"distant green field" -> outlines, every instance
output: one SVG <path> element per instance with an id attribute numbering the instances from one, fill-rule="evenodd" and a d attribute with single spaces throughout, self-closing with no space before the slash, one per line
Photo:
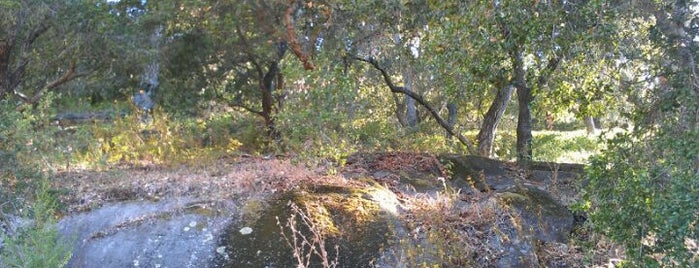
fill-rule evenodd
<path id="1" fill-rule="evenodd" d="M 614 133 L 619 132 L 619 130 L 607 131 L 592 135 L 588 135 L 585 130 L 575 130 L 571 131 L 533 131 L 533 159 L 536 161 L 546 161 L 570 163 L 587 163 L 589 157 L 597 153 L 604 148 L 604 141 Z M 514 131 L 498 132 L 493 150 L 496 158 L 504 160 L 514 160 L 516 156 L 516 135 Z"/>

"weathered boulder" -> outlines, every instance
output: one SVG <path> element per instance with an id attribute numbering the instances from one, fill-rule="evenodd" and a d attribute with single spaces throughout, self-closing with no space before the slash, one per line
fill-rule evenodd
<path id="1" fill-rule="evenodd" d="M 59 233 L 68 241 L 73 241 L 73 252 L 67 267 L 204 267 L 215 259 L 217 239 L 228 224 L 235 211 L 222 204 L 188 200 L 173 200 L 165 202 L 151 202 L 139 201 L 108 204 L 101 208 L 88 212 L 64 218 L 58 224 Z"/>
<path id="2" fill-rule="evenodd" d="M 544 242 L 567 242 L 568 236 L 572 230 L 573 226 L 573 215 L 567 208 L 561 205 L 546 192 L 534 187 L 518 187 L 511 191 L 497 194 L 498 201 L 504 206 L 510 207 L 514 210 L 521 220 L 522 229 L 534 238 Z"/>
<path id="3" fill-rule="evenodd" d="M 393 193 L 379 185 L 359 186 L 338 186 L 322 185 L 311 189 L 293 191 L 282 194 L 272 199 L 264 209 L 252 213 L 257 215 L 251 217 L 246 221 L 229 226 L 221 244 L 225 249 L 225 253 L 220 256 L 216 262 L 216 267 L 293 267 L 297 264 L 294 250 L 299 253 L 301 259 L 310 261 L 310 267 L 319 267 L 324 259 L 331 262 L 336 261 L 343 267 L 369 267 L 381 257 L 382 251 L 393 237 L 392 233 L 399 224 L 395 214 L 399 208 L 398 201 Z M 320 254 L 310 253 L 311 247 L 300 242 L 303 238 L 309 240 Z M 295 239 L 298 243 L 295 248 L 290 245 Z M 323 251 L 327 253 L 325 258 L 319 256 Z M 293 209 L 292 204 L 300 210 Z M 296 232 L 292 231 L 291 226 L 295 228 Z M 289 222 L 293 214 L 294 220 Z"/>
<path id="4" fill-rule="evenodd" d="M 514 166 L 510 167 L 504 162 L 478 156 L 466 155 L 457 155 L 449 154 L 440 156 L 442 162 L 449 168 L 452 173 L 451 181 L 455 187 L 459 188 L 464 192 L 470 192 L 474 190 L 481 191 L 496 191 L 510 188 L 515 186 L 516 170 Z"/>
<path id="5" fill-rule="evenodd" d="M 440 158 L 449 172 L 445 172 L 434 156 L 423 154 L 387 153 L 349 159 L 343 180 L 313 182 L 266 195 L 240 197 L 236 200 L 220 201 L 204 201 L 181 197 L 159 202 L 134 201 L 108 204 L 84 213 L 67 216 L 59 222 L 59 230 L 63 237 L 73 242 L 73 255 L 67 267 L 295 267 L 299 256 L 303 259 L 311 248 L 308 244 L 292 246 L 294 239 L 309 239 L 318 253 L 325 252 L 327 261 L 337 260 L 340 267 L 411 267 L 424 261 L 445 267 L 483 266 L 492 267 L 522 267 L 561 266 L 547 259 L 540 249 L 552 245 L 565 245 L 573 225 L 573 216 L 557 195 L 552 193 L 552 185 L 563 183 L 564 188 L 578 182 L 580 177 L 575 170 L 522 169 L 515 164 L 472 156 L 445 155 Z M 453 245 L 465 245 L 459 258 L 448 258 Z M 310 267 L 318 267 L 323 258 L 311 253 Z M 432 236 L 447 231 L 451 235 L 445 236 Z M 413 256 L 409 253 L 426 253 Z"/>
<path id="6" fill-rule="evenodd" d="M 451 169 L 452 175 L 451 182 L 465 193 L 476 191 L 494 193 L 485 203 L 497 204 L 499 212 L 509 215 L 509 220 L 504 222 L 496 222 L 490 227 L 498 230 L 490 243 L 501 253 L 497 263 L 497 267 L 535 267 L 540 266 L 536 252 L 538 243 L 566 243 L 573 228 L 574 218 L 570 210 L 559 201 L 561 196 L 569 196 L 570 193 L 561 194 L 561 189 L 570 190 L 571 187 L 561 187 L 555 189 L 558 195 L 556 199 L 550 192 L 555 185 L 563 184 L 570 186 L 576 182 L 582 169 L 579 165 L 567 165 L 561 170 L 555 170 L 547 169 L 548 165 L 538 164 L 530 165 L 528 169 L 519 168 L 515 163 L 508 163 L 476 156 L 445 155 L 440 158 Z"/>

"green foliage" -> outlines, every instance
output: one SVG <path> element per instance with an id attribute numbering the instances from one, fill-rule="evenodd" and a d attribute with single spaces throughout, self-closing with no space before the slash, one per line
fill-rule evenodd
<path id="1" fill-rule="evenodd" d="M 534 160 L 539 161 L 563 162 L 586 163 L 587 157 L 597 153 L 600 148 L 600 141 L 594 137 L 587 136 L 584 131 L 558 132 L 542 131 L 544 132 L 534 132 L 533 149 L 534 147 Z"/>
<path id="2" fill-rule="evenodd" d="M 56 227 L 56 222 L 57 198 L 50 190 L 48 178 L 44 176 L 40 179 L 32 178 L 20 178 L 23 180 L 37 180 L 35 191 L 31 197 L 31 205 L 27 205 L 27 210 L 21 215 L 26 219 L 32 220 L 15 227 L 10 236 L 5 237 L 4 246 L 1 252 L 0 266 L 7 267 L 24 267 L 28 268 L 39 267 L 61 267 L 65 266 L 70 258 L 71 254 L 70 248 L 66 242 L 59 239 Z"/>
<path id="3" fill-rule="evenodd" d="M 609 147 L 602 155 L 595 157 L 588 171 L 589 183 L 586 189 L 588 197 L 594 204 L 591 216 L 596 230 L 625 245 L 629 259 L 634 263 L 655 266 L 693 267 L 697 265 L 696 252 L 697 248 L 690 245 L 699 241 L 697 225 L 699 221 L 699 204 L 695 201 L 699 199 L 699 179 L 695 160 L 699 152 L 699 147 L 696 142 L 699 138 L 699 133 L 696 129 L 677 136 L 659 132 L 657 136 L 646 137 L 637 135 L 619 135 L 609 143 Z"/>
<path id="4" fill-rule="evenodd" d="M 112 123 L 94 125 L 91 130 L 93 135 L 89 148 L 79 153 L 76 161 L 94 165 L 127 164 L 163 164 L 170 165 L 175 164 L 200 162 L 204 159 L 234 152 L 243 144 L 232 136 L 231 123 L 230 118 L 225 116 L 212 118 L 208 120 L 200 119 L 178 119 L 156 110 L 150 119 L 148 115 L 137 114 L 129 115 L 123 118 L 118 118 Z"/>
<path id="5" fill-rule="evenodd" d="M 699 86 L 695 63 L 699 55 L 693 45 L 699 33 L 686 28 L 695 17 L 697 4 L 683 1 L 652 1 L 636 7 L 625 15 L 624 22 L 638 22 L 648 29 L 642 32 L 641 38 L 650 41 L 635 49 L 628 48 L 633 61 L 627 64 L 624 71 L 635 74 L 625 78 L 632 81 L 645 81 L 646 77 L 656 78 L 646 87 L 628 87 L 628 99 L 634 105 L 628 116 L 633 120 L 634 128 L 630 133 L 620 134 L 610 141 L 605 151 L 593 160 L 588 172 L 587 199 L 592 205 L 590 216 L 595 229 L 625 246 L 630 266 L 663 267 L 697 267 L 699 263 L 697 242 L 699 238 L 699 206 L 696 201 L 699 197 L 699 122 Z M 654 13 L 654 20 L 645 19 L 648 12 Z M 678 39 L 677 33 L 689 35 Z M 668 7 L 672 12 L 665 13 Z"/>
<path id="6" fill-rule="evenodd" d="M 533 161 L 561 162 L 576 163 L 586 163 L 589 156 L 597 153 L 601 148 L 601 142 L 598 138 L 589 136 L 582 130 L 574 131 L 534 131 L 533 134 Z M 516 137 L 515 132 L 507 131 L 501 131 L 495 140 L 493 147 L 494 156 L 500 159 L 507 160 L 513 160 L 516 156 L 515 145 Z"/>
<path id="7" fill-rule="evenodd" d="M 71 254 L 68 247 L 62 242 L 57 240 L 56 223 L 57 196 L 51 191 L 48 178 L 40 168 L 45 164 L 50 166 L 49 160 L 56 158 L 56 143 L 54 136 L 56 128 L 48 124 L 48 105 L 52 99 L 51 94 L 37 106 L 35 111 L 17 111 L 15 105 L 6 101 L 0 101 L 0 216 L 7 215 L 21 216 L 21 220 L 13 223 L 9 235 L 4 237 L 4 246 L 0 253 L 0 267 L 63 267 Z M 9 220 L 5 217 L 0 217 L 0 220 Z"/>

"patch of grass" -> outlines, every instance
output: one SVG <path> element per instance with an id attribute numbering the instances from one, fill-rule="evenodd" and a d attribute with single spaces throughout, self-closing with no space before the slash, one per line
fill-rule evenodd
<path id="1" fill-rule="evenodd" d="M 76 152 L 74 157 L 77 164 L 91 168 L 115 164 L 148 165 L 152 164 L 167 165 L 206 163 L 222 155 L 229 154 L 239 149 L 243 144 L 234 137 L 229 125 L 225 123 L 226 118 L 215 118 L 207 120 L 192 118 L 175 118 L 161 112 L 156 111 L 151 122 L 143 121 L 140 115 L 131 115 L 117 119 L 111 123 L 102 123 L 92 125 L 90 130 L 91 136 L 87 142 L 89 145 Z"/>
<path id="2" fill-rule="evenodd" d="M 534 152 L 533 158 L 537 161 L 563 162 L 576 163 L 586 163 L 588 157 L 598 152 L 601 148 L 601 144 L 599 140 L 596 136 L 588 136 L 584 130 L 561 132 L 563 131 L 542 131 L 534 132 L 533 148 Z"/>

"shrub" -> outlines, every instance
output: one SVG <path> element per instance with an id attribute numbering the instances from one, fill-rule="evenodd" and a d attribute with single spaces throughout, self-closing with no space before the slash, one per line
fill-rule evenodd
<path id="1" fill-rule="evenodd" d="M 661 130 L 656 133 L 619 134 L 609 143 L 608 148 L 599 156 L 594 158 L 588 171 L 589 182 L 586 188 L 586 198 L 591 205 L 590 218 L 596 231 L 600 232 L 625 246 L 629 262 L 634 266 L 663 267 L 697 267 L 699 263 L 699 228 L 699 171 L 697 165 L 699 130 L 695 129 L 689 131 L 679 132 Z"/>
<path id="2" fill-rule="evenodd" d="M 5 237 L 4 242 L 5 244 L 1 252 L 0 266 L 5 267 L 62 267 L 66 265 L 71 256 L 71 252 L 67 242 L 59 240 L 56 225 L 56 218 L 55 214 L 57 206 L 57 198 L 50 190 L 47 177 L 43 177 L 39 182 L 30 203 L 25 205 L 27 209 L 22 215 L 24 219 L 31 219 L 18 226 L 10 224 L 12 229 L 9 236 Z"/>
<path id="3" fill-rule="evenodd" d="M 8 233 L 0 232 L 4 244 L 0 250 L 0 267 L 62 267 L 68 260 L 70 252 L 66 244 L 58 240 L 55 215 L 57 204 L 57 197 L 50 189 L 48 179 L 44 172 L 37 167 L 37 162 L 51 167 L 51 162 L 61 150 L 56 150 L 55 127 L 48 124 L 48 104 L 51 100 L 50 93 L 48 98 L 43 101 L 32 111 L 17 111 L 15 105 L 6 101 L 0 101 L 0 216 L 5 215 L 22 216 L 17 220 L 5 223 L 9 228 Z M 0 221 L 7 221 L 9 217 L 0 217 Z"/>

